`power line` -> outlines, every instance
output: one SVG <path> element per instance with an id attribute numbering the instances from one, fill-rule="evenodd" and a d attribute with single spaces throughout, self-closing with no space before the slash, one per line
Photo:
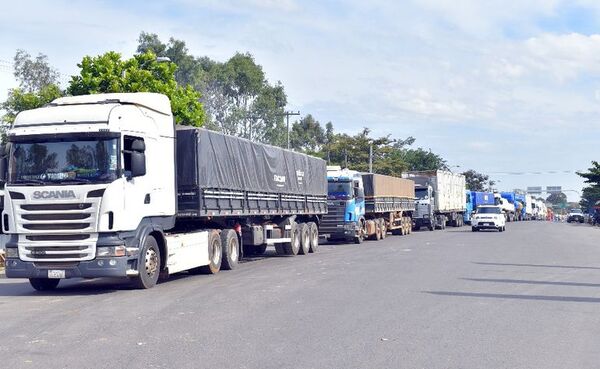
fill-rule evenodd
<path id="1" fill-rule="evenodd" d="M 583 172 L 586 170 L 550 170 L 548 171 L 522 171 L 514 172 L 516 171 L 508 172 L 488 172 L 485 174 L 492 175 L 513 175 L 517 176 L 524 175 L 537 175 L 560 174 L 575 174 L 578 172 Z"/>

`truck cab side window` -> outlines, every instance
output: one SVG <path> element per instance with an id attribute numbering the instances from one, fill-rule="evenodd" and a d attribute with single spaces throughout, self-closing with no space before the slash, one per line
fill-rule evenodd
<path id="1" fill-rule="evenodd" d="M 126 178 L 130 179 L 134 177 L 142 176 L 146 174 L 145 152 L 145 143 L 143 138 L 132 136 L 124 136 L 123 147 L 123 166 Z"/>

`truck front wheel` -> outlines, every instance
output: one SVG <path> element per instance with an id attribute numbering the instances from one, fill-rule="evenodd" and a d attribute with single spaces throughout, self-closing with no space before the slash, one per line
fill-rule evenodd
<path id="1" fill-rule="evenodd" d="M 30 278 L 29 281 L 31 285 L 35 290 L 40 291 L 45 291 L 54 290 L 58 285 L 60 281 L 60 279 L 38 278 Z"/>
<path id="2" fill-rule="evenodd" d="M 237 265 L 239 261 L 239 246 L 238 237 L 236 231 L 232 229 L 225 229 L 227 230 L 222 230 L 220 235 L 222 247 L 222 269 L 226 270 L 230 270 L 234 269 Z"/>
<path id="3" fill-rule="evenodd" d="M 149 235 L 145 240 L 138 261 L 138 275 L 133 279 L 133 283 L 136 288 L 143 289 L 148 289 L 153 287 L 157 282 L 159 277 L 161 264 L 161 256 L 157 241 L 154 237 Z"/>

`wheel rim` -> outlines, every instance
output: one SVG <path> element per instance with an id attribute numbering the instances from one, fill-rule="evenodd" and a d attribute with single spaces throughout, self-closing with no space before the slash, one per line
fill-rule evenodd
<path id="1" fill-rule="evenodd" d="M 231 259 L 233 262 L 237 262 L 238 258 L 238 250 L 233 239 L 231 239 L 229 243 L 229 248 Z"/>
<path id="2" fill-rule="evenodd" d="M 294 250 L 296 254 L 299 250 L 300 248 L 300 237 L 298 237 L 298 234 L 296 234 L 292 243 Z"/>
<path id="3" fill-rule="evenodd" d="M 311 246 L 314 251 L 318 246 L 318 232 L 314 230 L 313 229 L 312 235 L 312 237 Z"/>
<path id="4" fill-rule="evenodd" d="M 308 231 L 304 232 L 303 233 L 303 238 L 302 240 L 303 248 L 306 252 L 307 251 L 310 249 L 310 240 Z"/>
<path id="5" fill-rule="evenodd" d="M 151 277 L 155 274 L 158 268 L 158 255 L 155 249 L 154 248 L 150 248 L 146 251 L 145 260 L 145 266 L 146 274 Z"/>
<path id="6" fill-rule="evenodd" d="M 212 251 L 212 256 L 211 260 L 213 264 L 214 265 L 218 265 L 221 259 L 221 248 L 218 242 L 213 242 Z"/>

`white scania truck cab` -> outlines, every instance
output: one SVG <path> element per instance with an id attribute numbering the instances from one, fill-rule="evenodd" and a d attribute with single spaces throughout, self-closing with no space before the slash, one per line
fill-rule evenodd
<path id="1" fill-rule="evenodd" d="M 61 98 L 45 107 L 20 113 L 8 133 L 9 151 L 5 203 L 2 219 L 3 230 L 7 235 L 7 277 L 28 277 L 36 289 L 51 289 L 64 277 L 130 276 L 138 279 L 138 284 L 149 285 L 157 278 L 156 251 L 154 246 L 164 247 L 165 240 L 160 232 L 173 228 L 175 221 L 176 195 L 174 165 L 174 124 L 168 98 L 157 94 L 113 94 Z M 137 264 L 139 252 L 145 252 L 143 274 Z M 190 254 L 204 253 L 206 258 L 206 247 L 190 247 Z M 197 237 L 195 243 L 207 243 L 206 237 Z M 198 264 L 204 264 L 199 255 L 195 255 Z"/>

